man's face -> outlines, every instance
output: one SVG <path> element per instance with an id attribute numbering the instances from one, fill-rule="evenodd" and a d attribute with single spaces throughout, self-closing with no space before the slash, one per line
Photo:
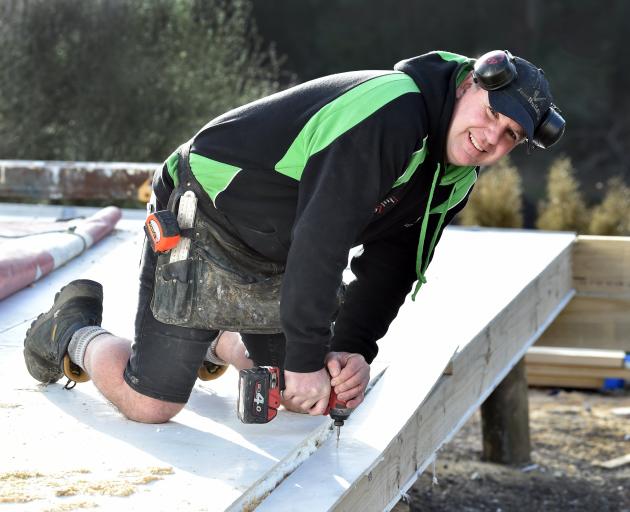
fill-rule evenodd
<path id="1" fill-rule="evenodd" d="M 458 89 L 458 94 L 447 134 L 446 147 L 446 159 L 448 163 L 460 166 L 468 166 L 489 165 L 495 163 L 507 154 L 523 140 L 524 132 L 521 126 L 513 120 L 493 110 L 489 105 L 488 92 L 472 83 L 470 76 Z"/>

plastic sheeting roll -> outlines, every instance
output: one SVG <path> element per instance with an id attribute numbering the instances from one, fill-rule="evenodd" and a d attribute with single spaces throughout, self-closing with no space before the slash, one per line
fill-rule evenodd
<path id="1" fill-rule="evenodd" d="M 81 254 L 95 243 L 112 232 L 122 215 L 121 209 L 113 206 L 109 206 L 63 231 L 51 233 L 32 234 L 26 237 L 13 240 L 3 245 L 0 255 L 0 300 L 25 287 L 51 272 L 55 269 Z"/>

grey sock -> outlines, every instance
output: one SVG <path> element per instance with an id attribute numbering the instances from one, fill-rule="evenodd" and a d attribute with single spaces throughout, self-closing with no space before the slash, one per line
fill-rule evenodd
<path id="1" fill-rule="evenodd" d="M 99 326 L 87 326 L 77 330 L 73 335 L 68 346 L 68 350 L 67 351 L 71 361 L 77 365 L 83 370 L 86 371 L 83 361 L 86 349 L 88 345 L 93 339 L 102 334 L 110 334 L 108 331 Z"/>
<path id="2" fill-rule="evenodd" d="M 223 360 L 217 355 L 216 351 L 216 347 L 218 343 L 219 339 L 224 332 L 225 331 L 219 331 L 219 333 L 215 339 L 212 342 L 208 350 L 204 359 L 205 360 L 217 365 L 222 366 L 226 366 L 229 364 Z"/>

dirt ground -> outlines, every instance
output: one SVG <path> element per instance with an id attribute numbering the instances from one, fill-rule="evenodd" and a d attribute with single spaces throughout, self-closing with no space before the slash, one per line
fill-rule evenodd
<path id="1" fill-rule="evenodd" d="M 614 469 L 606 469 L 596 466 L 597 461 L 606 461 L 630 453 L 630 417 L 613 414 L 612 409 L 630 406 L 630 389 L 606 395 L 594 392 L 538 390 L 530 389 L 529 396 L 532 463 L 513 468 L 481 461 L 481 432 L 479 411 L 474 415 L 451 442 L 440 450 L 435 466 L 436 485 L 430 466 L 409 491 L 406 503 L 402 501 L 395 507 L 394 512 L 439 511 L 490 511 L 494 512 L 529 511 L 544 512 L 549 511 L 630 512 L 630 463 Z"/>

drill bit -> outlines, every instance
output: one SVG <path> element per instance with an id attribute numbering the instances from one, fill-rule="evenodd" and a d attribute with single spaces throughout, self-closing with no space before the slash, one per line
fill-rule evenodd
<path id="1" fill-rule="evenodd" d="M 334 421 L 334 425 L 337 429 L 336 442 L 337 449 L 339 442 L 341 425 L 342 427 L 346 419 L 350 416 L 352 409 L 349 409 L 344 401 L 338 399 L 334 389 L 333 389 L 330 396 L 328 409 L 328 413 Z M 387 368 L 386 366 L 384 369 L 380 371 L 374 379 L 372 379 L 366 389 L 365 393 L 366 395 L 382 376 Z"/>
<path id="2" fill-rule="evenodd" d="M 336 440 L 337 446 L 338 447 L 340 435 L 340 429 L 344 424 L 344 420 L 336 419 L 334 423 L 334 426 L 336 426 L 337 432 Z"/>

